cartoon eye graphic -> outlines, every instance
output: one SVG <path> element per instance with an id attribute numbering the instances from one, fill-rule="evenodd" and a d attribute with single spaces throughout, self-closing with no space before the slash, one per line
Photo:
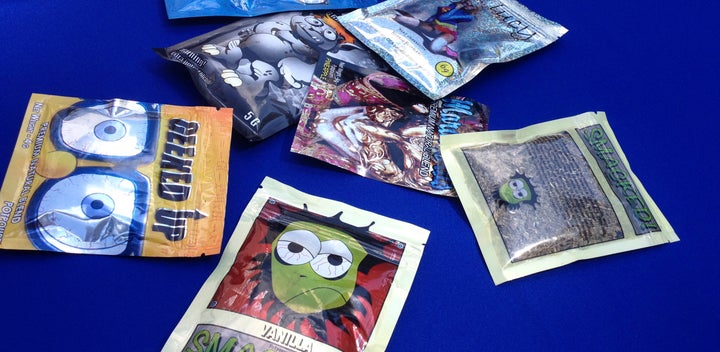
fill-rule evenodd
<path id="1" fill-rule="evenodd" d="M 518 179 L 512 179 L 508 184 L 512 191 L 513 196 L 517 199 L 523 199 L 527 197 L 528 195 L 528 190 L 526 189 L 526 185 L 522 180 Z"/>
<path id="2" fill-rule="evenodd" d="M 86 167 L 77 169 L 65 178 L 46 180 L 38 189 L 29 202 L 26 225 L 30 239 L 38 249 L 75 253 L 87 253 L 115 255 L 120 254 L 131 255 L 140 253 L 142 237 L 146 218 L 149 186 L 147 180 L 140 174 L 135 172 L 125 175 L 117 173 L 107 168 Z"/>
<path id="3" fill-rule="evenodd" d="M 98 219 L 106 217 L 113 213 L 115 206 L 113 199 L 111 196 L 105 193 L 94 193 L 86 196 L 81 202 L 81 208 L 83 213 L 90 219 Z"/>
<path id="4" fill-rule="evenodd" d="M 324 25 L 324 23 L 318 19 L 313 17 L 308 16 L 308 17 L 305 18 L 305 21 L 309 24 L 315 27 L 320 27 Z"/>
<path id="5" fill-rule="evenodd" d="M 522 189 L 518 189 L 514 190 L 513 195 L 515 198 L 519 199 L 523 199 L 527 197 L 528 193 L 524 188 L 520 188 Z"/>
<path id="6" fill-rule="evenodd" d="M 157 141 L 159 121 L 159 108 L 154 104 L 144 104 L 126 100 L 94 101 L 90 100 L 77 103 L 66 109 L 60 111 L 54 116 L 51 125 L 51 135 L 54 143 L 58 149 L 67 151 L 81 158 L 102 161 L 115 161 L 119 159 L 140 158 L 141 163 L 153 158 Z"/>
<path id="7" fill-rule="evenodd" d="M 323 31 L 323 35 L 325 39 L 330 41 L 334 41 L 338 39 L 338 35 L 337 34 L 334 30 L 328 29 L 327 29 Z"/>
<path id="8" fill-rule="evenodd" d="M 513 189 L 516 190 L 524 187 L 524 185 L 522 181 L 518 179 L 514 179 L 509 182 L 509 186 Z"/>
<path id="9" fill-rule="evenodd" d="M 293 230 L 285 233 L 279 238 L 276 249 L 277 258 L 286 265 L 299 265 L 308 263 L 321 251 L 321 245 L 320 241 L 316 235 L 310 231 L 306 230 Z"/>
<path id="10" fill-rule="evenodd" d="M 497 198 L 501 206 L 507 206 L 507 208 L 513 210 L 518 208 L 520 203 L 527 203 L 534 208 L 537 203 L 537 196 L 535 188 L 528 177 L 519 173 L 515 173 L 505 184 L 501 185 L 497 191 L 494 194 Z"/>
<path id="11" fill-rule="evenodd" d="M 311 266 L 314 272 L 327 279 L 335 279 L 340 277 L 347 273 L 351 266 L 353 258 L 351 252 L 345 244 L 338 240 L 331 240 L 322 242 L 322 248 L 319 253 L 311 262 Z"/>
<path id="12" fill-rule="evenodd" d="M 274 250 L 271 259 L 271 278 L 273 291 L 278 300 L 295 312 L 306 314 L 341 307 L 347 303 L 356 288 L 359 266 L 368 255 L 362 244 L 354 237 L 354 233 L 349 233 L 342 229 L 330 226 L 335 219 L 339 220 L 341 212 L 334 217 L 322 219 L 326 221 L 282 220 L 286 225 L 285 231 L 273 241 Z M 303 265 L 287 265 L 286 259 L 294 259 Z M 291 251 L 288 242 L 292 242 L 298 245 L 295 251 Z M 305 254 L 300 258 L 300 252 Z M 291 237 L 293 241 L 287 241 Z"/>
<path id="13" fill-rule="evenodd" d="M 95 126 L 94 132 L 96 137 L 101 140 L 106 141 L 116 141 L 122 139 L 127 133 L 127 128 L 125 124 L 118 120 L 108 120 L 100 123 Z"/>

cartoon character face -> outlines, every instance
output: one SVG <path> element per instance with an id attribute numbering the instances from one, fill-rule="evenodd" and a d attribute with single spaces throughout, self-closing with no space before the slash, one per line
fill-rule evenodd
<path id="1" fill-rule="evenodd" d="M 86 159 L 109 161 L 130 158 L 153 158 L 158 124 L 156 107 L 146 106 L 136 102 L 120 100 L 112 101 L 84 101 L 60 112 L 53 119 L 52 125 L 54 144 L 59 148 Z"/>
<path id="2" fill-rule="evenodd" d="M 299 313 L 310 313 L 340 307 L 346 304 L 355 290 L 358 267 L 367 254 L 361 245 L 351 236 L 335 228 L 304 221 L 299 221 L 289 224 L 273 243 L 273 252 L 271 266 L 273 291 L 278 299 L 291 309 Z"/>
<path id="3" fill-rule="evenodd" d="M 534 187 L 526 176 L 517 173 L 509 179 L 509 181 L 501 185 L 497 194 L 502 204 L 506 205 L 511 208 L 516 208 L 523 202 L 528 203 L 534 206 L 537 196 Z"/>
<path id="4" fill-rule="evenodd" d="M 29 204 L 27 229 L 32 242 L 39 249 L 77 253 L 88 253 L 113 255 L 122 254 L 139 254 L 139 240 L 143 233 L 147 204 L 148 181 L 141 174 L 135 173 L 125 175 L 114 172 L 108 168 L 83 167 L 78 169 L 71 175 L 62 179 L 45 181 L 34 195 Z"/>
<path id="5" fill-rule="evenodd" d="M 293 16 L 291 20 L 291 25 L 295 33 L 303 42 L 319 51 L 328 51 L 334 48 L 337 44 L 340 37 L 336 30 L 321 20 L 313 16 Z"/>
<path id="6" fill-rule="evenodd" d="M 519 204 L 520 202 L 530 200 L 532 190 L 530 185 L 524 179 L 520 178 L 514 178 L 509 181 L 501 186 L 499 194 L 502 199 L 507 202 L 511 204 Z"/>

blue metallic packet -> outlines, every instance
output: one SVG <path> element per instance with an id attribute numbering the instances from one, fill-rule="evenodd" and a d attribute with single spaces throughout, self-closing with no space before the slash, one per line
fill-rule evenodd
<path id="1" fill-rule="evenodd" d="M 210 32 L 169 47 L 155 50 L 162 58 L 183 64 L 188 70 L 198 90 L 210 105 L 233 108 L 234 121 L 233 128 L 249 141 L 263 140 L 289 126 L 296 124 L 300 115 L 300 107 L 307 93 L 314 70 L 321 53 L 330 52 L 339 54 L 348 49 L 348 45 L 342 45 L 344 29 L 326 13 L 287 12 L 254 18 L 245 18 Z"/>
<path id="2" fill-rule="evenodd" d="M 351 9 L 370 6 L 380 2 L 376 0 L 165 0 L 166 11 L 170 19 L 197 17 L 222 16 L 251 17 L 273 13 L 291 11 L 319 11 L 328 10 Z"/>
<path id="3" fill-rule="evenodd" d="M 339 22 L 362 42 L 382 56 L 390 65 L 421 91 L 433 99 L 441 99 L 469 81 L 490 64 L 510 61 L 526 55 L 550 44 L 567 32 L 566 28 L 540 16 L 514 0 L 473 0 L 451 1 L 389 0 L 376 5 L 356 10 L 338 17 Z"/>

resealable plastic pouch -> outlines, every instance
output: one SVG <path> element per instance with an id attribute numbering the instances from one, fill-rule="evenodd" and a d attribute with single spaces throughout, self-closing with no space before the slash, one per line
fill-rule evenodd
<path id="1" fill-rule="evenodd" d="M 233 108 L 235 130 L 248 141 L 260 141 L 296 123 L 300 115 L 300 109 L 320 54 L 324 52 L 339 52 L 344 30 L 326 13 L 287 12 L 253 18 L 245 18 L 218 29 L 164 49 L 154 49 L 163 58 L 183 64 L 188 69 L 197 89 L 211 106 Z"/>
<path id="2" fill-rule="evenodd" d="M 356 208 L 343 203 L 306 194 L 270 178 L 265 178 L 245 209 L 218 265 L 201 289 L 163 347 L 163 351 L 207 350 L 210 346 L 219 351 L 378 351 L 385 350 L 413 281 L 429 232 L 417 226 Z"/>
<path id="3" fill-rule="evenodd" d="M 396 70 L 421 91 L 433 99 L 439 99 L 446 96 L 475 77 L 478 73 L 490 64 L 507 62 L 526 55 L 550 44 L 567 32 L 564 27 L 540 16 L 514 0 L 467 0 L 455 1 L 389 0 L 372 6 L 356 10 L 338 17 L 339 21 L 363 43 L 378 53 Z"/>
<path id="4" fill-rule="evenodd" d="M 576 261 L 678 241 L 676 233 L 631 169 L 603 112 L 588 112 L 577 116 L 541 123 L 514 131 L 494 131 L 441 137 L 441 150 L 449 172 L 493 279 L 496 284 L 567 264 Z"/>
<path id="5" fill-rule="evenodd" d="M 39 94 L 33 94 L 30 99 L 18 138 L 0 193 L 0 248 L 91 254 L 166 257 L 211 255 L 219 253 L 222 239 L 225 212 L 232 113 L 230 109 L 217 109 L 213 107 L 183 107 L 118 99 L 108 100 L 94 100 Z"/>
<path id="6" fill-rule="evenodd" d="M 328 53 L 318 64 L 307 96 L 291 148 L 293 152 L 313 157 L 365 177 L 422 191 L 445 196 L 456 196 L 442 161 L 439 144 L 439 135 L 483 131 L 488 129 L 488 110 L 486 106 L 468 98 L 454 96 L 433 101 L 420 92 L 389 67 L 381 65 L 358 65 L 356 60 L 334 57 Z M 376 57 L 376 62 L 382 62 L 381 58 L 366 49 L 369 57 Z"/>
<path id="7" fill-rule="evenodd" d="M 219 16 L 251 17 L 258 16 L 272 13 L 294 11 L 321 11 L 347 9 L 364 7 L 373 5 L 379 2 L 378 0 L 254 0 L 250 1 L 246 0 L 165 0 L 165 6 L 169 19 L 196 17 Z"/>

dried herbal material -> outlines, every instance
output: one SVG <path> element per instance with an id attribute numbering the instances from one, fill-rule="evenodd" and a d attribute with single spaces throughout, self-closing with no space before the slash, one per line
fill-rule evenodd
<path id="1" fill-rule="evenodd" d="M 676 241 L 677 236 L 630 168 L 602 112 L 585 114 L 535 125 L 516 131 L 495 131 L 456 136 L 441 137 L 442 154 L 453 182 L 472 226 L 488 267 L 496 284 L 579 260 Z"/>
<path id="2" fill-rule="evenodd" d="M 429 232 L 416 226 L 355 208 L 342 203 L 305 194 L 270 178 L 266 178 L 244 211 L 219 263 L 164 346 L 163 351 L 215 350 L 222 351 L 380 351 L 385 350 L 415 275 Z"/>

